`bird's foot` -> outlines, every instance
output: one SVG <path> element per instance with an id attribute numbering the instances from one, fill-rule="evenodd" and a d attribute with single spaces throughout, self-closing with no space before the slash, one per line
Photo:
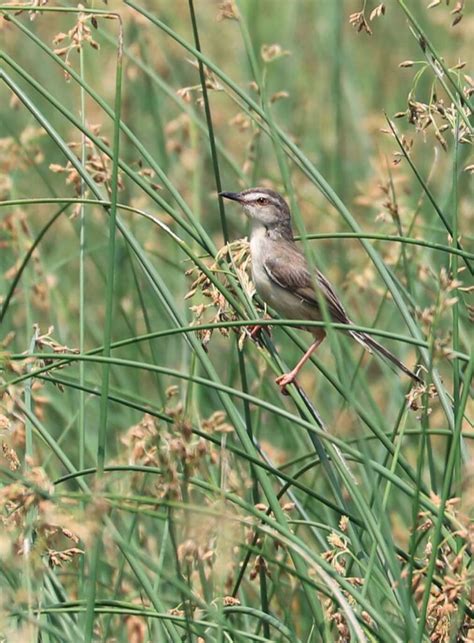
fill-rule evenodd
<path id="1" fill-rule="evenodd" d="M 260 342 L 261 340 L 261 334 L 264 330 L 269 336 L 271 335 L 270 330 L 268 326 L 254 325 L 253 326 L 246 327 L 248 331 L 251 339 L 255 341 Z"/>
<path id="2" fill-rule="evenodd" d="M 286 387 L 290 384 L 294 383 L 296 376 L 296 372 L 292 371 L 279 376 L 274 380 L 280 388 L 280 392 L 284 395 L 289 395 Z"/>

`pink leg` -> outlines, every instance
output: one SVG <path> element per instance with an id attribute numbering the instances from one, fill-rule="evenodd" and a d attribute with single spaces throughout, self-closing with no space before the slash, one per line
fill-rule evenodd
<path id="1" fill-rule="evenodd" d="M 322 342 L 326 335 L 325 331 L 322 329 L 318 329 L 317 335 L 315 332 L 315 340 L 296 365 L 291 371 L 276 378 L 275 381 L 279 386 L 282 394 L 288 395 L 286 389 L 287 385 L 293 383 L 299 371 L 312 354 Z"/>
<path id="2" fill-rule="evenodd" d="M 258 325 L 253 325 L 255 326 L 249 326 L 248 329 L 250 333 L 250 337 L 255 340 L 258 336 L 262 330 L 262 326 Z"/>

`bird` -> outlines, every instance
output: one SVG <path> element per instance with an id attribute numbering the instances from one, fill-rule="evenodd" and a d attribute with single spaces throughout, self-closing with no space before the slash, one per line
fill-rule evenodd
<path id="1" fill-rule="evenodd" d="M 257 292 L 261 299 L 285 319 L 295 320 L 324 321 L 327 314 L 332 322 L 353 326 L 352 322 L 330 282 L 319 270 L 313 270 L 295 241 L 293 233 L 290 208 L 282 195 L 270 188 L 256 187 L 237 192 L 220 192 L 219 196 L 239 203 L 251 222 L 250 246 L 252 278 Z M 422 383 L 421 378 L 398 359 L 395 355 L 365 332 L 353 330 L 349 328 L 346 332 L 369 352 L 377 354 L 394 365 L 401 371 L 418 383 Z M 313 342 L 292 370 L 277 377 L 275 381 L 279 386 L 282 393 L 287 394 L 287 386 L 295 382 L 296 377 L 307 360 L 323 341 L 326 335 L 324 327 L 300 327 L 313 334 Z M 321 297 L 325 302 L 326 314 L 320 308 Z"/>

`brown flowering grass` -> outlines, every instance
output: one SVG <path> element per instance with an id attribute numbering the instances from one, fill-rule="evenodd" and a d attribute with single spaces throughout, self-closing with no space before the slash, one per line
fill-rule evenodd
<path id="1" fill-rule="evenodd" d="M 470 641 L 474 635 L 472 592 L 472 354 L 473 187 L 473 9 L 468 2 L 415 0 L 331 2 L 260 0 L 94 3 L 40 1 L 0 4 L 0 515 L 0 638 L 14 641 L 395 641 Z M 291 205 L 297 234 L 309 259 L 330 278 L 356 321 L 411 366 L 418 364 L 424 383 L 415 387 L 333 331 L 286 399 L 272 381 L 306 349 L 309 337 L 265 307 L 251 282 L 247 222 L 217 200 L 217 192 L 264 184 L 285 193 Z"/>

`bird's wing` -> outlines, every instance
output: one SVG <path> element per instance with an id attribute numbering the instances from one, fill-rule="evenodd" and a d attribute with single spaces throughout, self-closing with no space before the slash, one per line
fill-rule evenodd
<path id="1" fill-rule="evenodd" d="M 305 258 L 295 246 L 268 257 L 263 264 L 269 278 L 280 287 L 291 292 L 309 305 L 319 307 L 318 296 L 315 291 L 315 286 L 319 288 L 327 303 L 329 314 L 333 320 L 342 323 L 351 323 L 341 303 L 329 281 L 317 270 L 314 279 L 310 272 Z"/>
<path id="2" fill-rule="evenodd" d="M 341 302 L 331 284 L 323 274 L 318 269 L 316 272 L 316 282 L 322 293 L 328 303 L 328 307 L 331 317 L 341 323 L 351 323 L 351 322 Z"/>

